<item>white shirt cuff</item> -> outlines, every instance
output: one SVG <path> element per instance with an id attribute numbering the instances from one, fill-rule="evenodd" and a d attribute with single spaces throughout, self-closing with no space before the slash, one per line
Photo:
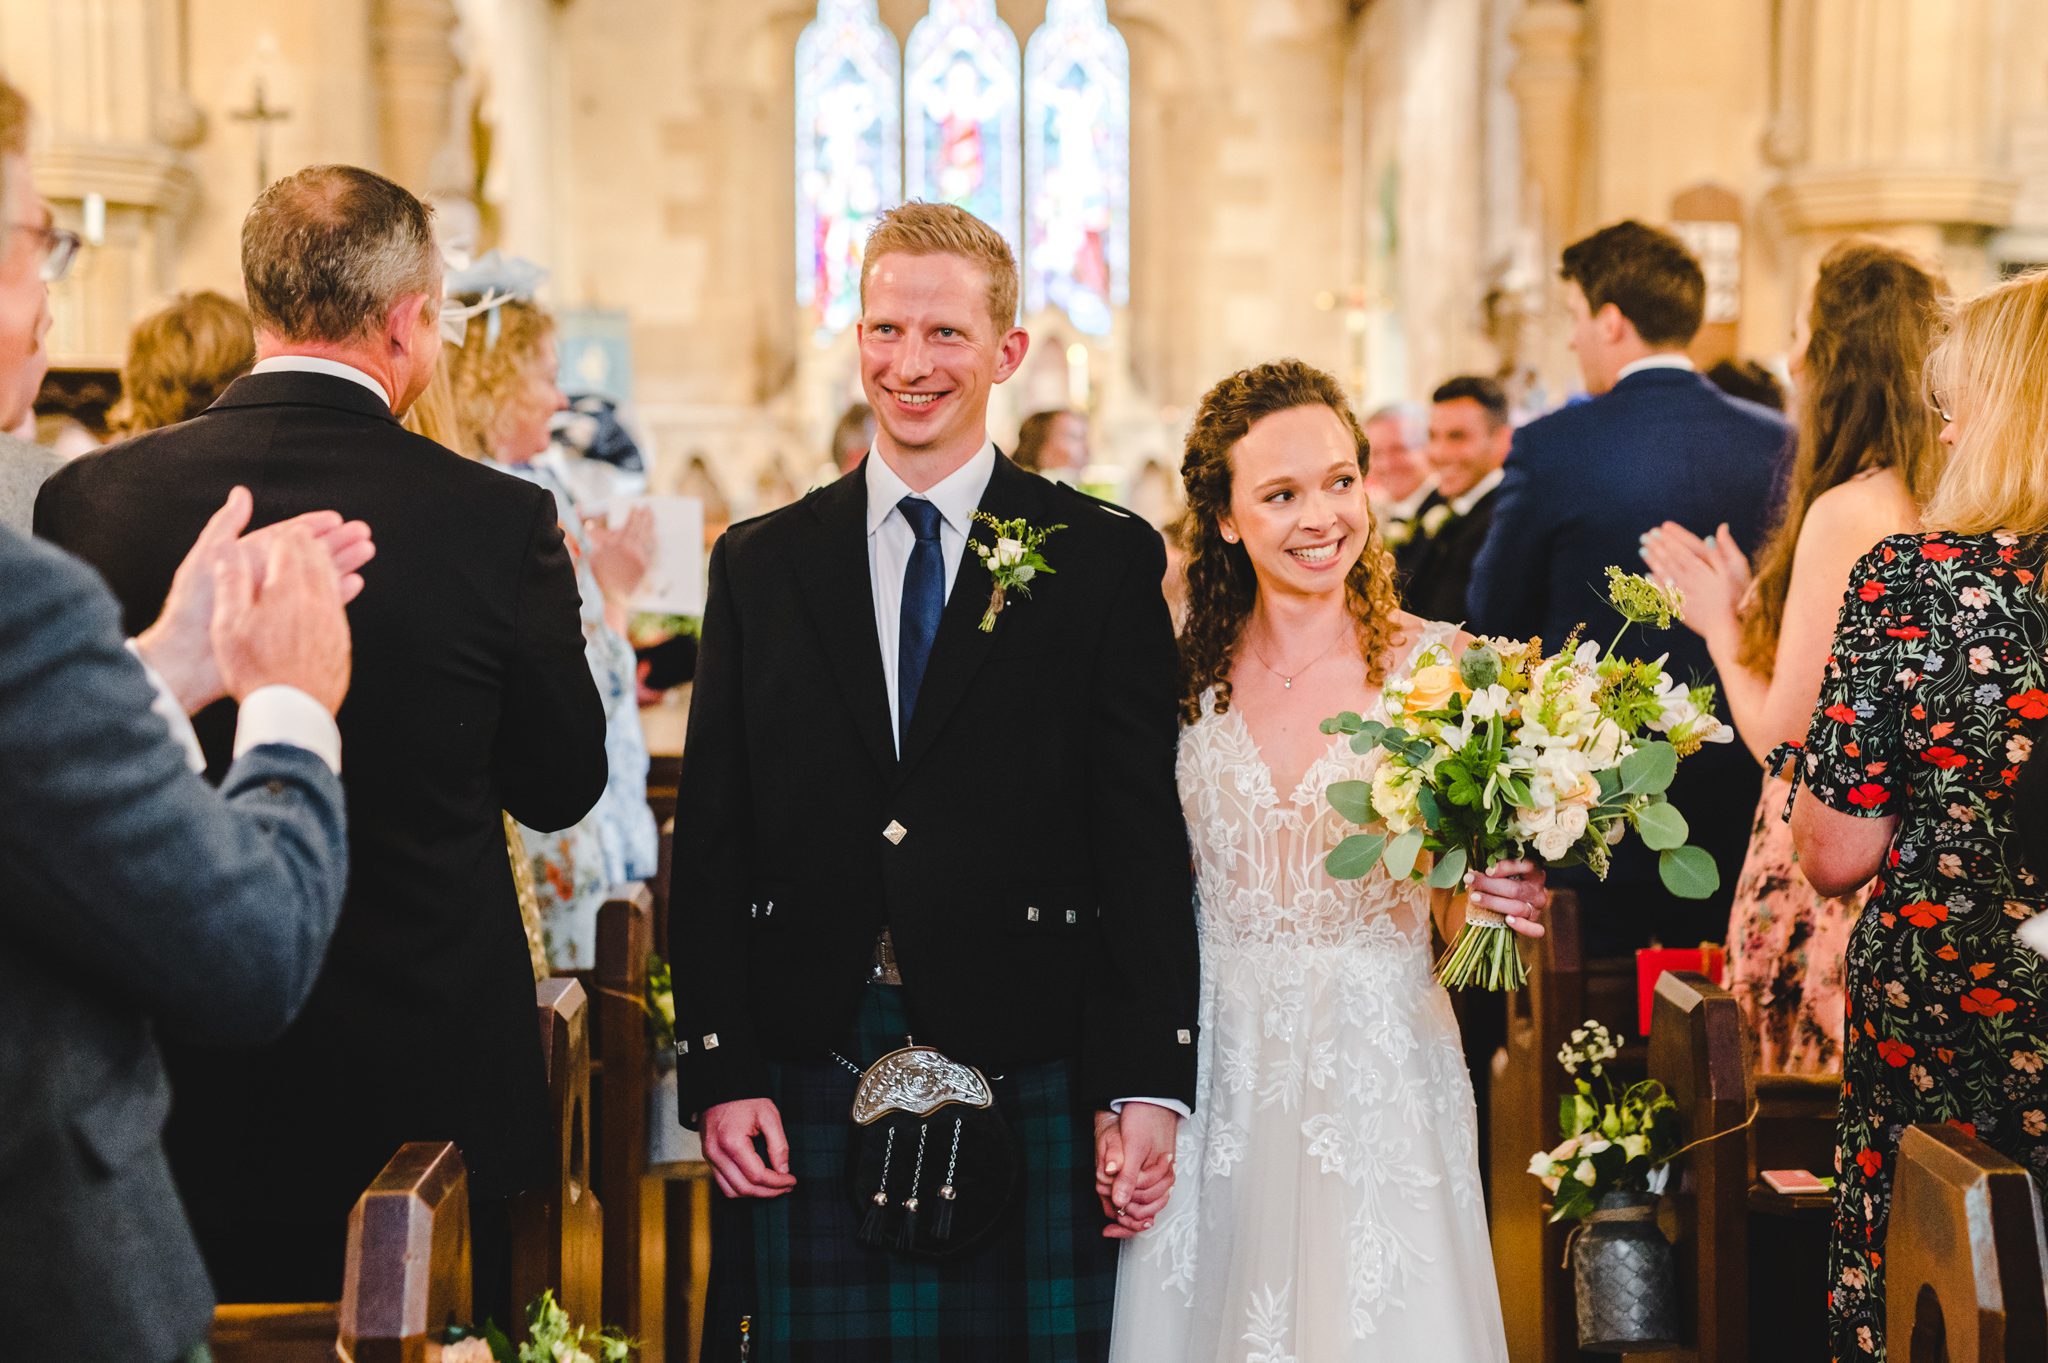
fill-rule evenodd
<path id="1" fill-rule="evenodd" d="M 1134 1102 L 1147 1103 L 1171 1110 L 1184 1119 L 1192 1117 L 1191 1111 L 1185 1104 L 1173 1099 L 1154 1097 L 1130 1097 L 1113 1100 L 1110 1105 L 1111 1112 L 1120 1113 L 1126 1104 Z"/>
<path id="2" fill-rule="evenodd" d="M 334 718 L 307 693 L 288 685 L 276 684 L 258 688 L 241 702 L 233 751 L 237 760 L 254 747 L 273 742 L 299 746 L 318 755 L 337 776 L 341 769 L 341 739 Z"/>
<path id="3" fill-rule="evenodd" d="M 124 644 L 142 667 L 146 677 L 157 694 L 150 709 L 166 722 L 172 738 L 184 751 L 188 767 L 195 772 L 203 771 L 206 765 L 204 755 L 189 718 L 161 675 L 144 658 L 132 638 Z"/>

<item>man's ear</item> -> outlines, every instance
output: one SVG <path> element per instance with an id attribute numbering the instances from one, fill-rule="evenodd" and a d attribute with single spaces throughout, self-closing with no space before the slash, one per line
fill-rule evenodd
<path id="1" fill-rule="evenodd" d="M 998 347 L 998 361 L 993 377 L 994 383 L 1002 383 L 1012 376 L 1019 368 L 1028 352 L 1030 340 L 1028 333 L 1023 328 L 1013 327 L 1002 337 Z"/>
<path id="2" fill-rule="evenodd" d="M 393 302 L 386 315 L 383 328 L 385 345 L 393 352 L 408 352 L 422 320 L 433 322 L 436 300 L 426 293 L 415 292 L 402 295 Z"/>
<path id="3" fill-rule="evenodd" d="M 1635 336 L 1635 327 L 1612 301 L 1602 305 L 1595 317 L 1602 339 L 1612 346 Z"/>

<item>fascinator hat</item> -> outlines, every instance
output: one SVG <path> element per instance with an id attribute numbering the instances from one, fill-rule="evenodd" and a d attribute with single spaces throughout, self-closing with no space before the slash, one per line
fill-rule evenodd
<path id="1" fill-rule="evenodd" d="M 444 304 L 439 318 L 443 337 L 449 344 L 461 345 L 469 322 L 480 315 L 486 319 L 485 347 L 494 347 L 501 331 L 501 308 L 508 302 L 532 302 L 541 284 L 548 278 L 548 270 L 522 257 L 506 256 L 494 249 L 462 265 L 451 262 L 444 275 Z"/>

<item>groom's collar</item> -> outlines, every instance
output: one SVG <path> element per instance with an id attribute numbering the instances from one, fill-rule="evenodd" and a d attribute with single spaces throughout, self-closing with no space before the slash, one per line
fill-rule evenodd
<path id="1" fill-rule="evenodd" d="M 914 493 L 876 449 L 872 449 L 862 465 L 867 496 L 866 533 L 873 536 L 905 496 L 920 496 L 936 506 L 947 525 L 965 539 L 972 528 L 973 515 L 981 503 L 996 466 L 997 452 L 992 441 L 985 441 L 980 450 L 963 465 L 922 494 Z"/>

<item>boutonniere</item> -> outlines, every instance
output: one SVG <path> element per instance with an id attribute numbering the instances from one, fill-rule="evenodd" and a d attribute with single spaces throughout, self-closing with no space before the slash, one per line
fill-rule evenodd
<path id="1" fill-rule="evenodd" d="M 1391 550 L 1397 550 L 1404 547 L 1412 541 L 1415 535 L 1415 522 L 1411 519 L 1403 518 L 1389 521 L 1382 530 L 1382 538 L 1386 547 Z"/>
<path id="2" fill-rule="evenodd" d="M 1433 539 L 1457 514 L 1448 503 L 1439 503 L 1424 514 L 1421 520 L 1422 534 Z"/>
<path id="3" fill-rule="evenodd" d="M 978 627 L 983 633 L 991 633 L 1011 591 L 1027 598 L 1030 594 L 1030 583 L 1038 576 L 1054 573 L 1039 551 L 1043 543 L 1052 533 L 1067 528 L 1063 523 L 1043 528 L 1032 527 L 1023 519 L 1001 520 L 978 510 L 973 519 L 988 526 L 997 538 L 992 547 L 970 538 L 968 543 L 992 576 L 992 590 L 988 607 Z"/>

